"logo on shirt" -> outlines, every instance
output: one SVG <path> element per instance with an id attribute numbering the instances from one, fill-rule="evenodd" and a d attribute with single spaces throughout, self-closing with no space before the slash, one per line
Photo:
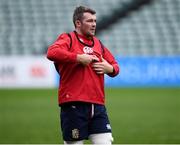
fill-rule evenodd
<path id="1" fill-rule="evenodd" d="M 93 49 L 90 47 L 86 46 L 83 48 L 83 52 L 86 54 L 90 54 L 93 53 Z"/>

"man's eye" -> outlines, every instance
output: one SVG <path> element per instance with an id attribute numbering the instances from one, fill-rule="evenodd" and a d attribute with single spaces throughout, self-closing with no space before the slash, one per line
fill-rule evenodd
<path id="1" fill-rule="evenodd" d="M 87 22 L 96 22 L 96 20 L 87 20 Z"/>

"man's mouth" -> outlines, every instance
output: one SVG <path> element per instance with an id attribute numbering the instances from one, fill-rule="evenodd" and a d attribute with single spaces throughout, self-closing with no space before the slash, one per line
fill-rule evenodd
<path id="1" fill-rule="evenodd" d="M 91 31 L 95 31 L 95 29 L 90 29 Z"/>

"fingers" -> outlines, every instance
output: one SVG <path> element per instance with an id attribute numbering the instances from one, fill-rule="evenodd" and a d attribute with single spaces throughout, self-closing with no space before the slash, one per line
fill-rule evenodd
<path id="1" fill-rule="evenodd" d="M 94 71 L 98 74 L 103 74 L 104 73 L 104 69 L 100 68 L 93 68 Z"/>
<path id="2" fill-rule="evenodd" d="M 101 58 L 102 62 L 106 62 L 106 61 L 101 54 Z"/>
<path id="3" fill-rule="evenodd" d="M 78 54 L 77 57 L 77 61 L 82 64 L 86 66 L 87 65 L 91 63 L 92 62 L 98 62 L 99 61 L 99 57 L 98 59 L 97 56 L 85 54 Z"/>
<path id="4" fill-rule="evenodd" d="M 94 71 L 98 74 L 106 74 L 114 72 L 113 71 L 113 66 L 106 61 L 106 60 L 102 58 L 102 62 L 97 62 L 93 63 L 92 67 Z"/>
<path id="5" fill-rule="evenodd" d="M 92 67 L 95 68 L 103 68 L 103 66 L 101 62 L 96 62 L 94 63 L 93 63 Z"/>
<path id="6" fill-rule="evenodd" d="M 92 58 L 92 62 L 98 62 L 99 60 L 99 58 L 95 55 L 93 55 Z"/>
<path id="7" fill-rule="evenodd" d="M 104 74 L 104 70 L 102 69 L 92 69 L 98 74 Z"/>
<path id="8" fill-rule="evenodd" d="M 95 63 L 92 65 L 93 70 L 98 74 L 103 74 L 104 72 L 104 68 L 102 64 L 103 63 L 97 63 L 99 62 Z"/>

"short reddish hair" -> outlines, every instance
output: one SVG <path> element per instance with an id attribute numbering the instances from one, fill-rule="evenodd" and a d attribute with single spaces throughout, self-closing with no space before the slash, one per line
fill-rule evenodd
<path id="1" fill-rule="evenodd" d="M 74 25 L 76 28 L 75 21 L 78 20 L 82 21 L 83 15 L 86 11 L 87 12 L 93 14 L 93 15 L 96 14 L 96 11 L 88 7 L 82 6 L 78 6 L 80 7 L 76 7 L 75 11 L 74 9 L 73 20 Z"/>

